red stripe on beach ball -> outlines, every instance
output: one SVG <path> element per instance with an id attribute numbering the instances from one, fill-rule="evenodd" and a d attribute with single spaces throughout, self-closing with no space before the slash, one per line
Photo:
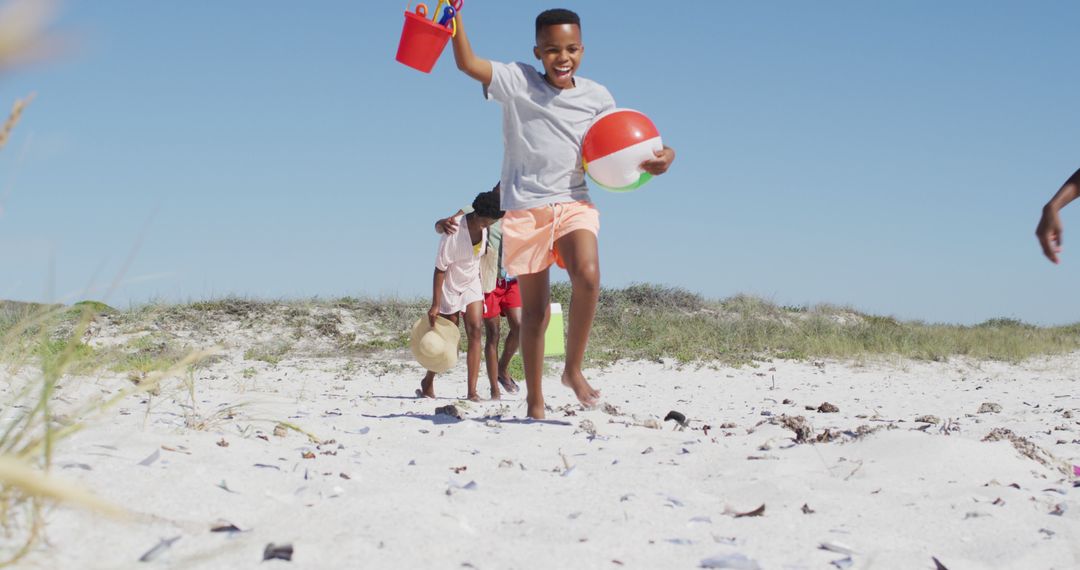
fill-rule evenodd
<path id="1" fill-rule="evenodd" d="M 585 161 L 593 161 L 633 145 L 659 136 L 658 130 L 649 118 L 637 111 L 626 109 L 616 109 L 597 118 L 587 131 L 582 144 L 582 154 Z"/>

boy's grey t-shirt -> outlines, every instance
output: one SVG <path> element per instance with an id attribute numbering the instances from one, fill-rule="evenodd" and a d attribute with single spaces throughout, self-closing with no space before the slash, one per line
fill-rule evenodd
<path id="1" fill-rule="evenodd" d="M 501 207 L 505 210 L 522 210 L 554 203 L 589 200 L 581 156 L 581 145 L 584 134 L 598 114 L 615 108 L 615 101 L 606 88 L 596 82 L 575 76 L 575 88 L 560 90 L 548 84 L 540 73 L 529 64 L 492 62 L 492 81 L 485 88 L 485 97 L 499 102 L 503 108 L 504 157 L 501 178 Z"/>

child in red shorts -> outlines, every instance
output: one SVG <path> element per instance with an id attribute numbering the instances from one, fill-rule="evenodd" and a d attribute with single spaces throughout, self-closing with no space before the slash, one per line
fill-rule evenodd
<path id="1" fill-rule="evenodd" d="M 496 278 L 495 288 L 485 294 L 484 305 L 484 320 L 486 335 L 485 353 L 489 377 L 494 373 L 500 385 L 510 393 L 516 393 L 519 389 L 516 382 L 509 373 L 508 368 L 511 360 L 519 347 L 522 303 L 516 278 L 505 276 L 500 262 L 498 271 L 504 275 Z M 500 316 L 506 317 L 510 329 L 505 342 L 501 357 L 497 351 L 501 335 L 500 328 Z M 497 374 L 494 370 L 497 365 Z"/>

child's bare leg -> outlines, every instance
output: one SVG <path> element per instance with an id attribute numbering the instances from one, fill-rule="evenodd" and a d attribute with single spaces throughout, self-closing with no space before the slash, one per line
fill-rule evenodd
<path id="1" fill-rule="evenodd" d="M 483 319 L 485 332 L 484 354 L 486 367 L 489 383 L 492 388 L 493 400 L 496 396 L 498 383 L 499 370 L 498 347 L 500 338 L 499 323 L 499 317 Z"/>
<path id="2" fill-rule="evenodd" d="M 416 391 L 417 397 L 430 398 L 436 398 L 433 387 L 433 384 L 436 374 L 428 370 L 421 383 L 421 388 Z"/>
<path id="3" fill-rule="evenodd" d="M 517 277 L 522 300 L 521 346 L 527 391 L 527 413 L 530 418 L 541 419 L 545 417 L 544 399 L 542 392 L 542 382 L 544 343 L 544 334 L 550 314 L 550 294 L 549 269 L 540 272 Z"/>
<path id="4" fill-rule="evenodd" d="M 468 344 L 467 357 L 468 392 L 467 398 L 472 401 L 479 401 L 479 396 L 477 390 L 477 384 L 482 353 L 482 336 L 483 326 L 482 321 L 483 303 L 478 301 L 467 305 L 465 313 L 465 326 Z M 495 396 L 499 396 L 496 391 Z"/>
<path id="5" fill-rule="evenodd" d="M 520 337 L 521 319 L 522 309 L 520 307 L 506 309 L 506 316 L 509 327 L 509 332 L 504 345 L 502 354 L 498 363 L 498 376 L 513 380 L 508 371 L 509 364 L 516 353 L 520 345 Z"/>
<path id="6" fill-rule="evenodd" d="M 600 290 L 600 279 L 597 238 L 595 234 L 586 230 L 576 230 L 564 236 L 557 241 L 557 246 L 566 266 L 572 286 L 565 361 L 562 383 L 572 389 L 582 405 L 594 406 L 601 393 L 589 385 L 582 372 L 583 359 L 595 313 Z"/>

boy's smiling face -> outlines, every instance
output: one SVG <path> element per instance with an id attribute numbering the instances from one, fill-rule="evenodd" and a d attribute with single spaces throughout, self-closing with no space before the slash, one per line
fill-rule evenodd
<path id="1" fill-rule="evenodd" d="M 579 67 L 584 50 L 581 38 L 580 26 L 573 24 L 546 25 L 537 35 L 536 40 L 537 44 L 534 48 L 534 55 L 541 61 L 545 71 L 545 78 L 549 84 L 560 89 L 568 89 L 574 87 L 573 77 Z"/>

